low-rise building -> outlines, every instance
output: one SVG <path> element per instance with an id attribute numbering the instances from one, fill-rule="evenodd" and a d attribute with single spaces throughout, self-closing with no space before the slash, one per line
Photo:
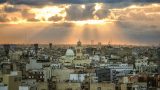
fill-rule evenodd
<path id="1" fill-rule="evenodd" d="M 90 89 L 88 90 L 115 90 L 115 84 L 111 83 L 102 82 L 100 83 L 91 83 L 90 85 Z"/>

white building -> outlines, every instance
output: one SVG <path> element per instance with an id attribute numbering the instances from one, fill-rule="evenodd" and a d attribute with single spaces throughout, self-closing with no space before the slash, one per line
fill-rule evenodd
<path id="1" fill-rule="evenodd" d="M 60 60 L 61 62 L 61 64 L 62 62 L 64 66 L 68 66 L 81 67 L 85 67 L 90 65 L 91 61 L 88 57 L 88 56 L 83 54 L 83 48 L 80 41 L 79 42 L 78 40 L 77 45 L 75 48 L 76 53 L 73 53 L 75 52 L 71 49 L 67 49 L 65 56 L 62 56 Z"/>
<path id="2" fill-rule="evenodd" d="M 42 69 L 42 63 L 37 63 L 37 61 L 33 59 L 30 59 L 30 63 L 28 64 L 26 64 L 26 70 L 32 69 L 30 70 L 38 69 Z"/>
<path id="3" fill-rule="evenodd" d="M 8 86 L 7 86 L 2 83 L 0 83 L 0 90 L 8 90 Z"/>
<path id="4" fill-rule="evenodd" d="M 104 57 L 106 56 L 103 56 L 95 55 L 88 58 L 93 61 L 99 62 L 99 61 L 107 63 L 108 60 Z"/>
<path id="5" fill-rule="evenodd" d="M 59 82 L 67 80 L 69 80 L 69 75 L 74 72 L 74 70 L 65 68 L 60 69 L 56 69 L 50 66 L 51 67 L 46 68 L 45 67 L 43 71 L 44 75 L 44 81 L 48 81 L 47 80 L 52 78 L 52 76 L 56 77 Z"/>
<path id="6" fill-rule="evenodd" d="M 30 90 L 30 87 L 28 86 L 19 86 L 19 90 Z"/>
<path id="7" fill-rule="evenodd" d="M 88 74 L 70 74 L 69 80 L 75 82 L 84 82 L 82 81 L 86 78 L 84 77 Z"/>
<path id="8" fill-rule="evenodd" d="M 74 59 L 75 59 L 75 55 L 73 50 L 71 49 L 67 49 L 66 54 L 65 52 L 65 56 L 62 56 L 61 61 L 64 65 L 65 66 L 71 66 Z"/>
<path id="9" fill-rule="evenodd" d="M 98 82 L 97 79 L 98 81 L 97 77 L 98 78 L 96 75 L 96 73 L 85 73 L 81 74 L 77 73 L 71 73 L 69 77 L 69 81 L 74 82 L 82 82 L 80 83 L 84 82 L 85 78 L 86 80 L 86 75 L 88 77 L 89 76 L 90 77 L 90 81 L 93 82 Z"/>
<path id="10" fill-rule="evenodd" d="M 32 79 L 30 80 L 25 80 L 22 82 L 21 83 L 20 87 L 19 85 L 19 90 L 37 90 L 37 85 L 36 80 Z"/>
<path id="11" fill-rule="evenodd" d="M 116 69 L 133 69 L 133 65 L 125 64 L 100 64 L 101 69 L 102 67 Z"/>
<path id="12" fill-rule="evenodd" d="M 148 62 L 148 57 L 141 57 L 143 58 L 136 59 L 135 62 L 135 66 L 137 71 L 141 72 L 145 72 L 147 70 Z"/>
<path id="13" fill-rule="evenodd" d="M 151 72 L 149 73 L 155 72 L 155 71 L 158 66 L 157 64 L 152 62 L 148 62 L 148 57 L 143 57 L 141 58 L 136 60 L 135 63 L 136 70 L 139 72 L 149 72 L 147 73 Z"/>

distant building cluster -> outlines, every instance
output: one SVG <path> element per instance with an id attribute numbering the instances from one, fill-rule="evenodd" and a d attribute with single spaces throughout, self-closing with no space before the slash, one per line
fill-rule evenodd
<path id="1" fill-rule="evenodd" d="M 14 45 L 8 44 L 0 46 L 0 90 L 160 90 L 160 47 L 146 46 L 129 46 L 113 45 L 107 44 L 109 45 L 103 45 L 99 42 L 96 46 L 92 40 L 92 45 L 83 45 L 81 41 L 78 41 L 76 45 L 55 45 L 51 43 L 48 45 L 35 44 L 31 45 Z"/>

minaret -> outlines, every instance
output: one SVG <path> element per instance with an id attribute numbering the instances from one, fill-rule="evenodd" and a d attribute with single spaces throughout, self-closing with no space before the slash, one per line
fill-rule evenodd
<path id="1" fill-rule="evenodd" d="M 83 55 L 82 51 L 83 49 L 82 45 L 80 41 L 78 41 L 77 44 L 76 48 L 75 46 L 76 52 L 76 58 L 79 60 L 81 60 Z"/>

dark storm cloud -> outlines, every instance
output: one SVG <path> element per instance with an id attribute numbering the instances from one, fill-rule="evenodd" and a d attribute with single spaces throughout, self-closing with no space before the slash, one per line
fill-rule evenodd
<path id="1" fill-rule="evenodd" d="M 20 11 L 20 9 L 14 7 L 6 6 L 5 5 L 4 10 L 5 12 L 9 12 L 10 13 Z"/>
<path id="2" fill-rule="evenodd" d="M 28 32 L 31 32 L 30 38 L 29 36 L 30 41 L 35 40 L 46 41 L 52 41 L 52 39 L 57 40 L 57 42 L 63 42 L 67 41 L 67 37 L 71 36 L 72 32 L 74 32 L 72 39 L 77 38 L 78 35 L 74 34 L 78 31 L 77 29 L 81 29 L 82 31 L 80 34 L 80 39 L 84 40 L 89 41 L 93 39 L 98 40 L 108 39 L 112 39 L 112 38 L 118 41 L 120 40 L 118 39 L 131 41 L 132 43 L 136 42 L 143 43 L 151 43 L 151 44 L 155 42 L 160 41 L 160 25 L 159 27 L 160 20 L 159 22 L 160 14 L 160 4 L 157 3 L 153 5 L 153 4 L 149 2 L 158 2 L 160 0 L 87 0 L 32 0 L 12 0 L 12 2 L 15 5 L 6 3 L 4 4 L 0 4 L 0 5 L 4 5 L 0 11 L 0 23 L 7 22 L 15 22 L 19 20 L 17 19 L 24 20 L 31 22 L 26 24 L 26 27 L 17 24 L 15 27 L 5 26 L 7 27 L 3 28 L 0 25 L 1 30 L 1 34 L 2 34 L 2 30 L 6 30 L 8 27 L 8 31 L 4 32 L 7 34 L 3 34 L 4 37 L 0 36 L 2 41 L 2 38 L 6 38 L 11 35 L 12 36 L 17 37 L 14 39 L 20 38 L 19 33 L 22 33 L 22 37 L 24 38 L 24 32 L 21 32 L 17 33 L 16 30 L 20 31 L 23 29 L 25 30 L 32 29 Z M 65 8 L 63 12 L 67 15 L 63 17 L 59 15 L 54 15 L 48 18 L 48 21 L 53 21 L 53 24 L 48 25 L 48 24 L 44 26 L 40 24 L 33 26 L 32 23 L 33 22 L 39 23 L 40 19 L 36 18 L 36 14 L 39 14 L 36 12 L 31 12 L 31 10 L 35 9 L 39 9 L 39 10 L 43 9 L 46 5 L 50 7 L 51 6 L 55 6 L 60 8 L 62 7 L 63 8 L 64 3 L 71 6 L 67 7 L 69 8 Z M 78 22 L 75 21 L 88 20 L 95 20 L 95 16 L 100 20 L 104 19 L 111 20 L 110 22 L 114 23 L 114 27 L 109 25 L 107 23 L 105 28 L 99 25 L 85 25 L 80 28 L 75 26 Z M 102 2 L 98 4 L 101 6 L 99 10 L 95 10 L 95 7 L 97 2 Z M 60 24 L 54 23 L 54 22 L 63 21 L 67 21 Z M 103 30 L 108 28 L 107 26 L 111 26 L 110 27 L 111 31 Z M 86 5 L 83 9 L 81 5 Z M 14 32 L 11 28 L 15 28 Z M 126 38 L 121 38 L 121 36 L 123 36 Z M 149 3 L 142 3 L 144 2 L 148 2 Z M 74 31 L 73 27 L 76 28 Z M 140 3 L 135 3 L 137 2 L 142 2 Z M 66 22 L 70 22 L 71 23 L 66 23 Z M 82 3 L 84 4 L 79 4 Z M 24 4 L 26 5 L 21 5 Z M 29 6 L 32 5 L 34 6 Z M 20 27 L 22 28 L 17 28 Z M 35 34 L 33 33 L 36 32 Z M 11 34 L 14 33 L 16 34 Z"/>
<path id="3" fill-rule="evenodd" d="M 79 4 L 94 3 L 113 3 L 128 2 L 146 2 L 150 3 L 155 2 L 160 2 L 160 0 L 12 0 L 11 3 L 18 4 L 22 4 L 35 5 L 48 4 L 52 3 L 63 4 L 71 3 L 69 4 Z M 1 2 L 5 2 L 7 0 L 1 0 Z"/>
<path id="4" fill-rule="evenodd" d="M 66 19 L 69 20 L 74 20 L 72 21 L 77 20 L 83 20 L 94 19 L 94 16 L 96 16 L 100 19 L 102 19 L 106 18 L 110 11 L 109 12 L 109 8 L 111 8 L 109 5 L 105 4 L 102 5 L 100 10 L 95 11 L 95 7 L 96 5 L 92 3 L 90 4 L 85 4 L 85 8 L 80 7 L 82 6 L 82 4 L 78 5 L 74 4 L 72 5 L 67 9 L 66 10 L 67 15 Z"/>
<path id="5" fill-rule="evenodd" d="M 87 4 L 85 7 L 85 9 L 82 9 L 80 5 L 76 6 L 78 5 L 74 5 L 70 6 L 71 7 L 67 9 L 66 12 L 68 13 L 66 19 L 71 20 L 82 20 L 89 19 L 93 18 L 93 15 L 92 14 L 94 10 L 94 6 L 96 5 L 92 4 Z"/>
<path id="6" fill-rule="evenodd" d="M 6 0 L 0 0 L 0 3 L 4 3 L 8 1 Z"/>
<path id="7" fill-rule="evenodd" d="M 21 13 L 22 17 L 26 19 L 28 21 L 34 22 L 38 22 L 40 20 L 36 19 L 35 18 L 35 14 L 33 13 L 31 13 L 27 10 L 22 10 Z"/>
<path id="8" fill-rule="evenodd" d="M 31 22 L 35 21 L 34 22 L 40 21 L 36 19 L 35 18 L 35 14 L 34 13 L 30 13 L 29 11 L 31 8 L 31 7 L 26 5 L 26 6 L 21 5 L 17 5 L 5 4 L 1 4 L 0 11 L 0 22 L 7 22 L 18 21 L 20 19 L 24 19 L 28 21 L 33 21 Z"/>

